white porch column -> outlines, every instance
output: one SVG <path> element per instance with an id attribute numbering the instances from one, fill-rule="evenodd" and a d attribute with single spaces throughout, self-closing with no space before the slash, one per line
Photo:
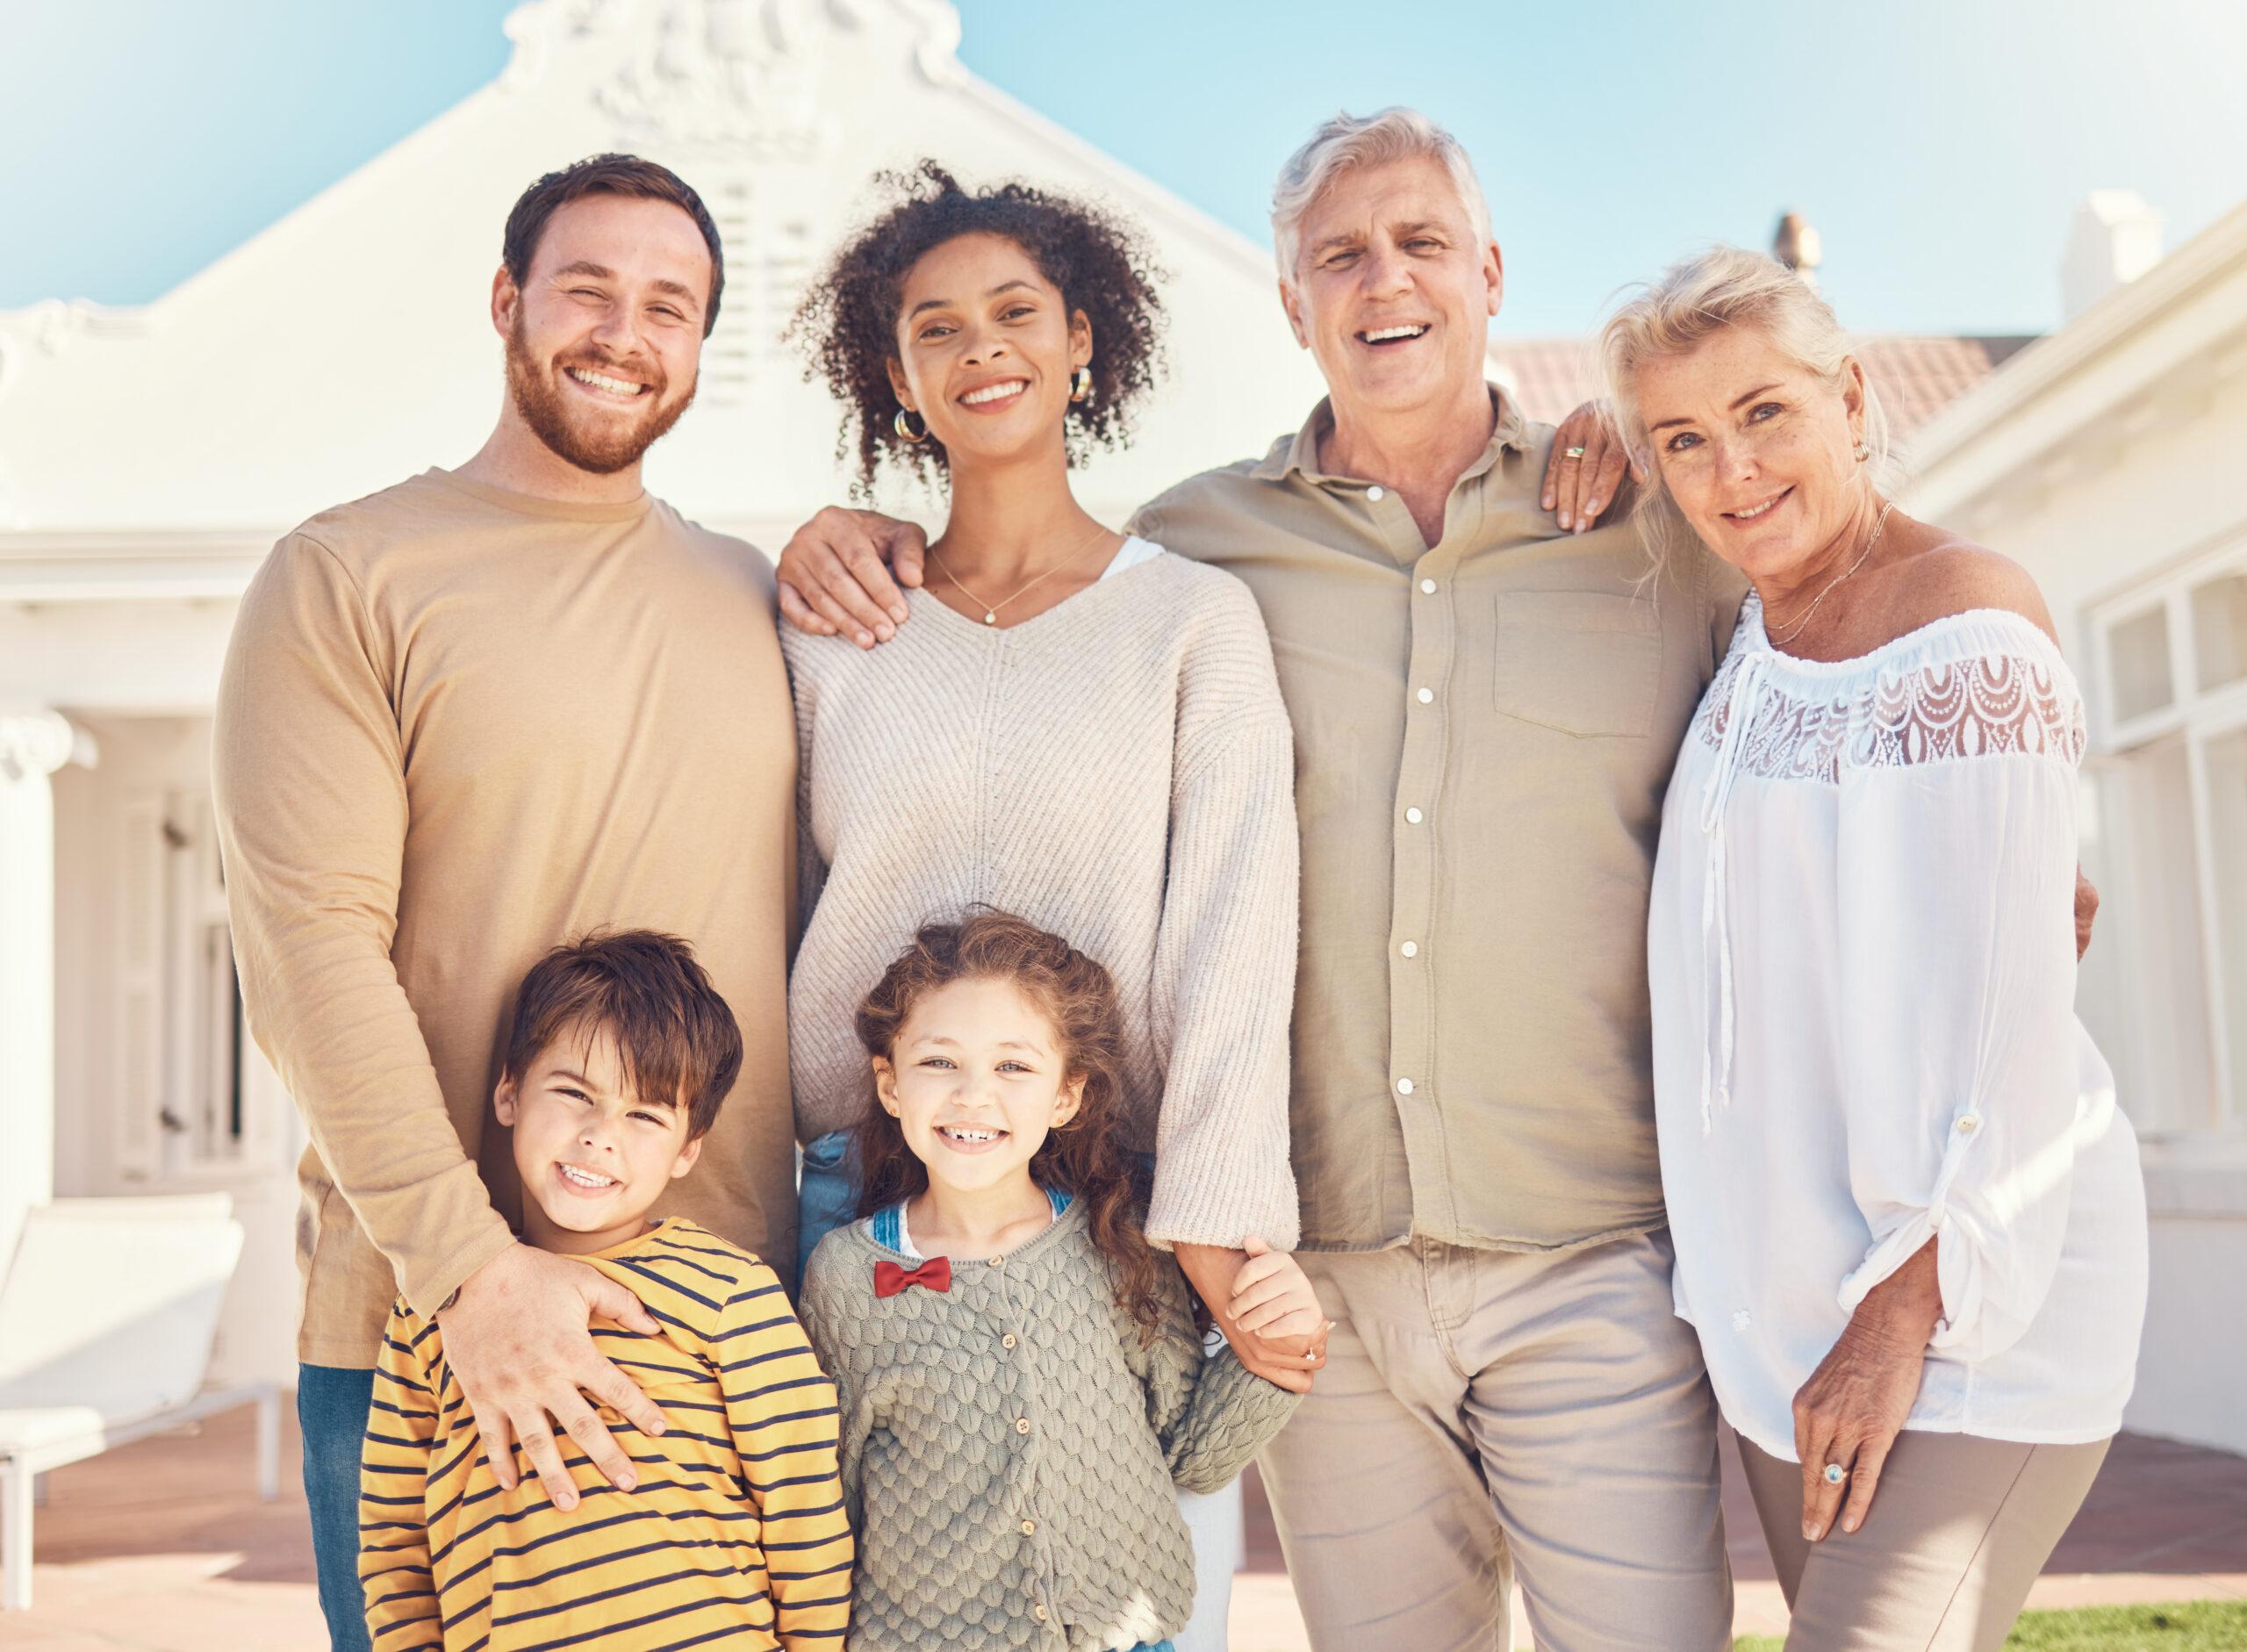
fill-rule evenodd
<path id="1" fill-rule="evenodd" d="M 0 1267 L 11 1253 L 22 1220 L 28 1209 L 52 1197 L 54 1132 L 54 812 L 50 776 L 71 757 L 75 735 L 66 720 L 49 710 L 0 715 Z"/>

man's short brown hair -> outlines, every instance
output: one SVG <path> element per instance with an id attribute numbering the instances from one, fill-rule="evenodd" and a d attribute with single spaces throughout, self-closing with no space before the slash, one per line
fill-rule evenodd
<path id="1" fill-rule="evenodd" d="M 737 1076 L 744 1052 L 734 1014 L 683 940 L 646 930 L 593 934 L 550 952 L 527 974 L 519 990 L 504 1062 L 506 1075 L 520 1081 L 549 1047 L 565 1036 L 589 1042 L 603 1033 L 614 1040 L 624 1074 L 638 1102 L 685 1108 L 690 1140 L 707 1133 Z"/>
<path id="2" fill-rule="evenodd" d="M 503 261 L 517 287 L 523 286 L 547 222 L 560 207 L 586 196 L 603 193 L 662 201 L 678 206 L 693 219 L 706 242 L 713 267 L 703 334 L 707 339 L 718 317 L 724 281 L 723 253 L 718 228 L 699 194 L 668 168 L 634 155 L 611 153 L 594 155 L 538 178 L 518 199 L 507 218 L 503 243 Z"/>

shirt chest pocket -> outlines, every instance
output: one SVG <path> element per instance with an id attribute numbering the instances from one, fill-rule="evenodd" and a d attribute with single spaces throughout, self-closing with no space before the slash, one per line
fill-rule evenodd
<path id="1" fill-rule="evenodd" d="M 1494 707 L 1504 715 L 1579 736 L 1646 736 L 1651 729 L 1661 682 L 1662 640 L 1655 598 L 1605 593 L 1531 591 L 1510 593 L 1497 598 L 1492 684 Z"/>

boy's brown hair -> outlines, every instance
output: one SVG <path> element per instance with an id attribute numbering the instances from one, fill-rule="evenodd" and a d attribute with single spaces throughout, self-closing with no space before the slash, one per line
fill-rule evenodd
<path id="1" fill-rule="evenodd" d="M 744 1052 L 734 1014 L 683 939 L 650 930 L 597 931 L 549 952 L 524 978 L 518 993 L 506 1051 L 504 1073 L 520 1081 L 549 1045 L 567 1036 L 588 1042 L 602 1032 L 614 1038 L 627 1080 L 642 1102 L 686 1109 L 690 1140 L 707 1133 L 738 1074 Z"/>

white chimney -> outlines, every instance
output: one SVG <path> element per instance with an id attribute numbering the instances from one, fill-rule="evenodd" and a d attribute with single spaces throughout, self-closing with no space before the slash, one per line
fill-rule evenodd
<path id="1" fill-rule="evenodd" d="M 1772 256 L 1795 273 L 1815 292 L 1819 284 L 1819 271 L 1822 262 L 1822 242 L 1818 232 L 1801 213 L 1790 210 L 1783 214 L 1773 237 Z"/>
<path id="2" fill-rule="evenodd" d="M 2091 191 L 2075 213 L 2060 268 L 2064 318 L 2071 320 L 2114 291 L 2143 275 L 2161 259 L 2164 218 L 2132 190 L 2102 190 Z"/>

